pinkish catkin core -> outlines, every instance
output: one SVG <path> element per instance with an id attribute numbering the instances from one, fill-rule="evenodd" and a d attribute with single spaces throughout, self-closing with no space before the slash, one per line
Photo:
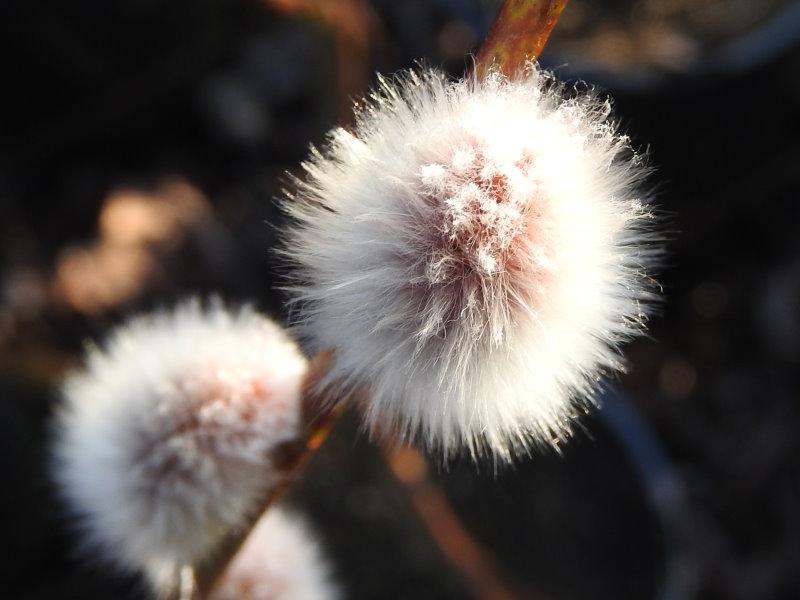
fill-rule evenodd
<path id="1" fill-rule="evenodd" d="M 421 195 L 432 209 L 433 219 L 419 224 L 420 229 L 429 231 L 428 246 L 421 255 L 426 257 L 424 279 L 429 286 L 451 285 L 486 290 L 485 285 L 477 283 L 493 279 L 521 276 L 529 278 L 528 282 L 518 290 L 521 298 L 531 307 L 536 299 L 524 290 L 541 287 L 547 279 L 542 268 L 547 251 L 541 246 L 545 240 L 542 229 L 546 203 L 531 175 L 534 157 L 526 150 L 519 159 L 512 161 L 494 159 L 486 145 L 468 135 L 467 142 L 457 145 L 446 161 L 425 163 L 419 170 L 419 182 Z M 460 309 L 453 306 L 452 316 L 456 316 Z M 473 295 L 465 289 L 467 296 Z"/>
<path id="2" fill-rule="evenodd" d="M 144 465 L 154 488 L 162 487 L 167 481 L 193 480 L 197 475 L 194 471 L 195 465 L 185 463 L 180 456 L 187 444 L 192 444 L 210 460 L 222 467 L 238 462 L 230 452 L 233 447 L 243 448 L 258 445 L 259 424 L 254 422 L 268 410 L 275 427 L 291 430 L 295 427 L 289 400 L 273 393 L 267 382 L 248 373 L 239 374 L 229 370 L 211 367 L 196 370 L 194 375 L 182 377 L 168 384 L 167 401 L 157 408 L 162 426 L 160 431 L 139 430 L 138 451 L 133 454 L 134 464 Z"/>

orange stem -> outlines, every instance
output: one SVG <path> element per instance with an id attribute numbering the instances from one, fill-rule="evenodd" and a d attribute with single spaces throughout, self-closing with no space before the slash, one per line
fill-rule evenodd
<path id="1" fill-rule="evenodd" d="M 509 77 L 515 77 L 526 61 L 537 59 L 549 37 L 568 0 L 505 0 L 487 36 L 476 57 L 474 71 L 479 78 L 484 78 L 491 68 L 495 68 Z"/>
<path id="2" fill-rule="evenodd" d="M 394 476 L 408 489 L 413 507 L 431 537 L 446 559 L 469 583 L 477 598 L 484 600 L 507 600 L 518 597 L 506 583 L 501 575 L 501 569 L 491 553 L 472 537 L 455 512 L 444 494 L 427 476 L 427 463 L 419 451 L 407 446 L 394 450 L 384 449 L 384 456 Z"/>

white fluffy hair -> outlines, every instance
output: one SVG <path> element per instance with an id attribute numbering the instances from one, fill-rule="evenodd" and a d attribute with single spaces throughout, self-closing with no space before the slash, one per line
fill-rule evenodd
<path id="1" fill-rule="evenodd" d="M 332 582 L 330 568 L 321 551 L 317 541 L 304 521 L 280 508 L 271 508 L 260 519 L 211 595 L 210 600 L 333 600 L 340 597 L 337 586 Z"/>
<path id="2" fill-rule="evenodd" d="M 209 553 L 221 536 L 247 518 L 279 476 L 269 455 L 279 444 L 297 437 L 301 421 L 300 386 L 307 363 L 296 345 L 279 326 L 247 307 L 231 313 L 217 301 L 204 308 L 199 301 L 188 301 L 172 311 L 136 318 L 113 332 L 104 349 L 89 348 L 85 371 L 71 375 L 64 384 L 64 403 L 57 417 L 54 476 L 84 532 L 87 550 L 111 558 L 122 568 L 142 570 L 157 587 L 171 586 L 181 567 Z"/>
<path id="3" fill-rule="evenodd" d="M 486 78 L 452 81 L 436 71 L 411 72 L 390 83 L 386 81 L 357 109 L 355 130 L 333 129 L 325 151 L 314 150 L 303 166 L 307 175 L 284 203 L 296 221 L 286 238 L 285 254 L 297 269 L 291 284 L 299 327 L 317 348 L 335 347 L 337 361 L 331 375 L 348 386 L 367 386 L 372 395 L 364 416 L 370 430 L 398 432 L 449 453 L 464 446 L 474 455 L 486 451 L 507 460 L 537 444 L 557 443 L 569 433 L 573 418 L 588 408 L 601 373 L 623 370 L 618 344 L 642 331 L 654 287 L 646 272 L 654 261 L 651 209 L 637 190 L 647 170 L 610 117 L 610 104 L 590 92 L 568 96 L 552 76 L 530 63 L 516 80 L 492 71 Z"/>

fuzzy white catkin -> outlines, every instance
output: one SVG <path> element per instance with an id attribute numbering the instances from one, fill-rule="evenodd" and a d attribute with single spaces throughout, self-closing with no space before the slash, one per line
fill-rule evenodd
<path id="1" fill-rule="evenodd" d="M 487 78 L 452 81 L 436 71 L 412 72 L 381 85 L 357 110 L 354 130 L 334 129 L 324 151 L 314 150 L 285 205 L 296 222 L 288 233 L 284 253 L 296 268 L 291 285 L 299 328 L 317 349 L 336 348 L 336 361 L 330 379 L 371 390 L 365 418 L 372 431 L 395 431 L 449 454 L 465 446 L 473 455 L 486 451 L 505 460 L 538 444 L 556 443 L 568 434 L 574 418 L 589 407 L 600 376 L 624 368 L 618 345 L 642 331 L 654 287 L 648 273 L 655 257 L 652 211 L 638 190 L 646 169 L 610 116 L 610 104 L 591 93 L 568 95 L 552 76 L 530 63 L 519 79 L 511 80 L 494 71 Z"/>
<path id="2" fill-rule="evenodd" d="M 269 453 L 282 443 L 296 438 L 300 425 L 300 384 L 308 364 L 294 342 L 276 324 L 247 307 L 228 312 L 218 301 L 205 308 L 197 301 L 189 301 L 170 311 L 134 319 L 114 331 L 103 348 L 90 348 L 84 370 L 69 377 L 63 386 L 64 402 L 56 419 L 54 478 L 83 531 L 87 553 L 116 562 L 123 569 L 142 570 L 159 589 L 173 584 L 182 565 L 195 562 L 212 550 L 222 535 L 243 521 L 278 478 Z"/>
<path id="3" fill-rule="evenodd" d="M 340 597 L 339 590 L 331 579 L 330 568 L 323 556 L 318 543 L 305 522 L 279 508 L 271 508 L 261 518 L 248 537 L 246 542 L 226 571 L 222 579 L 215 587 L 210 600 L 334 600 Z"/>

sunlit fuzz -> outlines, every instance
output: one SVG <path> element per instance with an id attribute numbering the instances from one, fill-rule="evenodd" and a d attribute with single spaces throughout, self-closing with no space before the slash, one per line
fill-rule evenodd
<path id="1" fill-rule="evenodd" d="M 319 545 L 304 521 L 278 508 L 272 508 L 264 514 L 212 593 L 211 600 L 332 600 L 341 596 L 331 578 L 330 568 L 323 556 Z"/>
<path id="2" fill-rule="evenodd" d="M 277 446 L 296 437 L 300 426 L 300 386 L 307 360 L 281 328 L 248 307 L 229 312 L 218 302 L 206 308 L 192 300 L 171 311 L 137 318 L 114 331 L 103 348 L 90 348 L 84 370 L 69 377 L 64 384 L 64 403 L 58 415 L 54 475 L 85 536 L 86 550 L 91 556 L 112 558 L 122 568 L 143 570 L 158 588 L 172 584 L 182 565 L 195 562 L 211 550 L 222 535 L 245 520 L 279 476 L 271 457 Z"/>
<path id="3" fill-rule="evenodd" d="M 642 330 L 654 288 L 648 273 L 655 257 L 652 211 L 638 189 L 646 169 L 610 116 L 610 104 L 593 93 L 569 90 L 532 64 L 515 80 L 494 72 L 484 79 L 449 80 L 436 71 L 413 72 L 386 82 L 357 109 L 354 129 L 334 129 L 323 152 L 315 149 L 284 205 L 297 222 L 287 236 L 285 254 L 297 269 L 289 288 L 294 295 L 296 321 L 316 348 L 336 348 L 336 362 L 330 378 L 370 390 L 365 419 L 372 430 L 397 432 L 449 453 L 464 446 L 475 455 L 486 450 L 506 460 L 538 443 L 557 443 L 569 433 L 574 418 L 589 407 L 600 375 L 624 368 L 617 346 Z"/>

